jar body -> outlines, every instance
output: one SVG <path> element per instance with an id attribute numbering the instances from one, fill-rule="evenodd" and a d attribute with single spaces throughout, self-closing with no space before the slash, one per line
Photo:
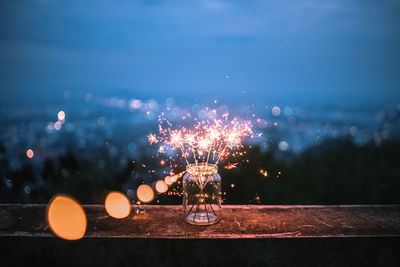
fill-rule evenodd
<path id="1" fill-rule="evenodd" d="M 203 163 L 204 164 L 192 164 L 187 166 L 187 171 L 183 178 L 183 202 L 184 220 L 188 223 L 198 225 L 210 225 L 218 222 L 221 217 L 221 177 L 217 172 L 218 170 L 216 165 Z"/>

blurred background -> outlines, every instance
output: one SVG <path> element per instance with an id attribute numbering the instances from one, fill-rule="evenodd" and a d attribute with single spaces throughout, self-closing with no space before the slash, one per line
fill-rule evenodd
<path id="1" fill-rule="evenodd" d="M 66 193 L 85 203 L 102 203 L 109 190 L 121 191 L 136 202 L 136 188 L 143 183 L 151 185 L 173 170 L 176 174 L 184 169 L 184 161 L 169 167 L 156 157 L 157 148 L 148 145 L 147 135 L 157 129 L 157 116 L 163 112 L 170 121 L 178 125 L 185 114 L 204 119 L 210 117 L 209 109 L 254 119 L 256 130 L 263 133 L 261 138 L 247 141 L 245 148 L 247 157 L 234 168 L 220 168 L 224 204 L 400 204 L 400 0 L 372 1 L 359 0 L 241 1 L 151 1 L 113 1 L 1 0 L 0 5 L 0 203 L 47 203 L 55 193 Z M 151 204 L 181 204 L 179 180 L 164 194 L 159 195 Z"/>

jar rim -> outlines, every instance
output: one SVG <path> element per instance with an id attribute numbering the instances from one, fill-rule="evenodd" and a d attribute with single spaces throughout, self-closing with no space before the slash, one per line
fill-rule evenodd
<path id="1" fill-rule="evenodd" d="M 217 173 L 218 173 L 218 167 L 216 164 L 204 163 L 199 163 L 195 164 L 191 164 L 187 165 L 186 170 L 189 174 L 194 175 L 204 176 L 207 175 L 213 175 Z"/>

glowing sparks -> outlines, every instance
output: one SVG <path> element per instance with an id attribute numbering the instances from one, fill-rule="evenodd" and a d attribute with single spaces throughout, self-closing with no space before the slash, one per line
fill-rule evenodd
<path id="1" fill-rule="evenodd" d="M 260 169 L 260 175 L 261 173 L 264 177 L 268 177 L 268 172 L 266 170 Z"/>
<path id="2" fill-rule="evenodd" d="M 173 169 L 179 169 L 180 162 L 183 158 L 187 166 L 192 164 L 196 166 L 215 166 L 222 162 L 224 168 L 228 170 L 237 168 L 240 162 L 249 162 L 249 160 L 241 159 L 247 155 L 243 145 L 244 139 L 259 137 L 261 134 L 253 132 L 253 127 L 252 122 L 255 116 L 249 120 L 242 119 L 237 117 L 230 117 L 227 107 L 215 109 L 206 107 L 198 111 L 192 111 L 198 115 L 191 114 L 186 111 L 177 112 L 175 116 L 180 116 L 181 121 L 179 125 L 174 124 L 166 118 L 166 114 L 163 111 L 158 117 L 158 126 L 156 132 L 150 133 L 147 138 L 150 145 L 157 144 L 157 154 L 151 158 L 163 155 L 158 161 L 161 166 Z M 161 194 L 169 191 L 166 195 L 181 195 L 179 186 L 182 182 L 178 180 L 183 176 L 185 172 L 175 174 L 172 170 L 168 172 L 164 170 L 165 179 L 156 181 L 153 185 L 153 188 L 142 185 L 137 189 L 137 196 L 140 201 L 146 203 L 151 202 L 154 198 L 154 192 Z M 149 173 L 156 173 L 155 170 L 150 170 Z M 173 188 L 174 183 L 179 184 Z M 232 188 L 236 186 L 233 183 Z"/>
<path id="3" fill-rule="evenodd" d="M 203 138 L 199 138 L 198 143 L 198 147 L 200 151 L 204 151 L 207 150 L 210 145 L 211 145 L 212 141 L 211 139 L 210 141 L 210 139 L 206 137 L 201 137 Z"/>
<path id="4" fill-rule="evenodd" d="M 190 146 L 193 147 L 196 143 L 196 134 L 193 134 L 189 132 L 189 133 L 186 134 L 185 139 L 186 143 Z"/>
<path id="5" fill-rule="evenodd" d="M 223 167 L 228 170 L 232 169 L 237 168 L 237 164 L 239 163 L 232 163 L 234 164 L 229 164 L 225 166 Z"/>
<path id="6" fill-rule="evenodd" d="M 228 114 L 224 114 L 221 119 L 214 119 L 211 121 L 195 121 L 194 125 L 190 128 L 183 127 L 175 129 L 169 121 L 162 117 L 159 118 L 159 131 L 158 135 L 150 134 L 148 138 L 150 144 L 161 142 L 163 145 L 159 147 L 159 152 L 164 152 L 165 146 L 174 149 L 179 149 L 187 164 L 190 164 L 188 160 L 193 160 L 197 164 L 200 162 L 204 163 L 217 164 L 228 156 L 231 151 L 242 147 L 242 142 L 245 137 L 254 137 L 251 122 L 235 118 L 229 122 L 228 118 Z M 213 109 L 208 112 L 213 112 Z"/>
<path id="7" fill-rule="evenodd" d="M 150 145 L 154 143 L 158 143 L 158 141 L 156 135 L 152 134 L 150 134 L 146 137 L 148 137 L 148 142 L 149 140 Z"/>

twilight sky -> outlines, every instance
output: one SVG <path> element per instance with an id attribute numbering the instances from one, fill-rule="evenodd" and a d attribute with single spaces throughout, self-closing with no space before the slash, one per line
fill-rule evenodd
<path id="1" fill-rule="evenodd" d="M 400 101 L 400 0 L 360 1 L 344 0 L 329 1 L 319 0 L 280 1 L 264 0 L 230 1 L 168 1 L 56 0 L 1 0 L 0 6 L 0 96 L 3 101 L 58 95 L 67 89 L 73 94 L 90 92 L 111 96 L 122 96 L 144 98 L 164 98 L 170 96 L 178 98 L 224 98 L 236 101 L 248 100 L 283 101 L 294 103 L 304 101 L 308 103 L 344 101 L 349 104 L 380 101 Z"/>

